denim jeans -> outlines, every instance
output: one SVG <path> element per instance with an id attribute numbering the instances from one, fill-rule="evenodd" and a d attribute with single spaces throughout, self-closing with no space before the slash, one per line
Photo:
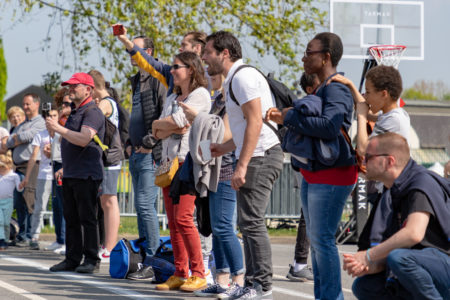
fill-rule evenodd
<path id="1" fill-rule="evenodd" d="M 13 199 L 8 198 L 6 199 L 0 199 L 0 240 L 2 240 L 8 241 L 10 237 L 6 234 L 9 233 L 10 223 L 12 213 L 13 209 Z"/>
<path id="2" fill-rule="evenodd" d="M 230 273 L 233 275 L 238 275 L 244 273 L 243 262 L 243 256 L 240 243 L 234 232 L 233 225 L 235 208 L 236 206 L 236 193 L 231 187 L 231 181 L 221 181 L 218 185 L 217 192 L 209 192 L 209 203 L 211 223 L 211 227 L 213 234 L 213 247 L 217 273 Z"/>
<path id="3" fill-rule="evenodd" d="M 31 239 L 31 215 L 28 210 L 25 200 L 23 196 L 23 192 L 18 192 L 15 188 L 14 193 L 14 209 L 16 209 L 18 225 L 19 225 L 19 232 L 16 238 L 18 240 L 26 240 Z M 21 181 L 23 180 L 25 176 L 22 172 L 16 171 L 19 176 Z"/>
<path id="4" fill-rule="evenodd" d="M 257 285 L 261 286 L 264 292 L 268 291 L 272 289 L 272 257 L 270 241 L 268 235 L 264 217 L 269 201 L 274 182 L 280 174 L 283 164 L 283 153 L 280 146 L 277 145 L 266 151 L 264 157 L 253 157 L 248 164 L 245 180 L 245 184 L 241 186 L 237 194 L 237 202 L 238 224 L 243 236 L 245 260 L 246 271 L 245 276 L 246 285 L 256 287 Z"/>
<path id="5" fill-rule="evenodd" d="M 137 221 L 138 225 L 139 237 L 145 237 L 147 241 L 147 246 L 146 251 L 147 255 L 153 256 L 160 244 L 159 225 L 158 217 L 157 216 L 156 203 L 158 195 L 159 187 L 154 184 L 155 172 L 157 165 L 153 158 L 153 154 L 136 153 L 133 151 L 129 160 L 129 168 L 132 178 L 134 194 L 134 202 L 137 215 Z"/>
<path id="6" fill-rule="evenodd" d="M 425 248 L 420 250 L 412 249 L 398 249 L 391 251 L 387 258 L 387 265 L 397 278 L 400 287 L 396 288 L 397 294 L 391 297 L 386 288 L 386 273 L 384 272 L 377 274 L 364 276 L 357 279 L 353 285 L 353 292 L 358 299 L 381 299 L 380 296 L 389 299 L 450 299 L 450 257 L 446 254 L 435 248 Z"/>
<path id="7" fill-rule="evenodd" d="M 316 299 L 343 299 L 343 295 L 341 285 L 341 279 L 340 260 L 335 242 L 335 235 L 343 210 L 346 200 L 355 186 L 354 185 L 342 186 L 323 184 L 308 184 L 304 178 L 302 182 L 301 192 L 302 208 L 306 223 L 307 233 L 309 237 L 311 245 L 311 254 L 314 277 L 314 293 Z"/>
<path id="8" fill-rule="evenodd" d="M 65 221 L 63 213 L 63 190 L 62 185 L 60 186 L 57 185 L 55 180 L 53 180 L 52 206 L 53 214 L 53 220 L 55 228 L 56 239 L 57 243 L 61 244 L 65 244 Z M 53 168 L 54 172 L 58 171 L 62 166 L 62 164 L 54 161 L 53 164 Z"/>

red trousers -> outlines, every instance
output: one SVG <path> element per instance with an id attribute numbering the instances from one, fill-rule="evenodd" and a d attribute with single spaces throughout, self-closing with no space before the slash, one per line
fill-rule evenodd
<path id="1" fill-rule="evenodd" d="M 173 204 L 169 195 L 170 187 L 163 188 L 164 203 L 170 231 L 170 235 L 174 256 L 174 261 L 176 270 L 174 275 L 184 278 L 189 278 L 189 261 L 191 268 L 192 276 L 196 276 L 201 278 L 205 278 L 202 252 L 200 239 L 198 231 L 193 221 L 193 215 L 195 207 L 195 196 L 187 195 L 180 196 L 179 204 Z"/>

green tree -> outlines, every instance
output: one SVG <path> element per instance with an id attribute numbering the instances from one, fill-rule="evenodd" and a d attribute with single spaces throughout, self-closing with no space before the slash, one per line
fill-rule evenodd
<path id="1" fill-rule="evenodd" d="M 312 0 L 232 0 L 216 1 L 194 0 L 70 0 L 52 3 L 40 0 L 19 0 L 20 8 L 26 13 L 37 7 L 52 7 L 51 17 L 55 19 L 61 18 L 70 22 L 70 28 L 65 34 L 69 39 L 77 59 L 73 68 L 87 68 L 86 58 L 94 51 L 100 55 L 102 67 L 113 73 L 115 82 L 124 81 L 125 75 L 131 72 L 129 60 L 122 46 L 112 35 L 111 24 L 122 23 L 128 27 L 130 36 L 144 34 L 151 37 L 155 42 L 155 51 L 157 56 L 165 61 L 171 61 L 179 46 L 181 36 L 191 30 L 200 30 L 211 32 L 222 29 L 229 30 L 235 34 L 244 46 L 248 46 L 260 56 L 274 57 L 279 70 L 270 70 L 262 65 L 264 71 L 277 71 L 280 79 L 288 83 L 298 78 L 301 70 L 301 56 L 308 38 L 312 36 L 317 26 L 323 25 L 326 13 L 315 6 Z M 105 51 L 98 51 L 99 47 Z M 48 36 L 47 40 L 53 37 Z"/>
<path id="2" fill-rule="evenodd" d="M 53 96 L 61 87 L 61 82 L 62 82 L 60 73 L 58 72 L 48 72 L 41 77 L 43 77 L 43 81 L 42 85 L 44 89 L 49 95 Z"/>
<path id="3" fill-rule="evenodd" d="M 5 120 L 7 119 L 6 112 L 6 102 L 4 101 L 4 97 L 6 93 L 7 75 L 7 68 L 6 61 L 4 57 L 3 46 L 1 38 L 0 41 L 0 112 L 1 118 L 0 123 Z"/>

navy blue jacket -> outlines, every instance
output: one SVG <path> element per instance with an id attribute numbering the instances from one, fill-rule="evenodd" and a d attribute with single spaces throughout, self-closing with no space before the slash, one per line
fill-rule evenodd
<path id="1" fill-rule="evenodd" d="M 292 163 L 294 167 L 308 170 L 309 171 L 315 171 L 338 167 L 356 165 L 355 153 L 346 141 L 340 131 L 341 127 L 348 131 L 351 124 L 353 109 L 353 97 L 348 87 L 343 84 L 332 81 L 329 85 L 324 84 L 320 86 L 316 93 L 322 100 L 322 112 L 320 116 L 311 116 L 305 115 L 292 108 L 286 115 L 284 121 L 284 126 L 300 134 L 325 140 L 330 140 L 338 138 L 339 155 L 333 165 L 326 165 L 316 160 L 307 162 L 309 164 L 304 164 L 292 158 Z"/>
<path id="2" fill-rule="evenodd" d="M 326 165 L 333 165 L 339 155 L 339 149 L 338 138 L 330 139 L 322 139 L 316 138 L 306 135 L 299 134 L 291 129 L 288 129 L 283 139 L 282 146 L 283 150 L 304 159 L 304 161 L 311 160 L 317 160 Z M 322 100 L 320 97 L 311 94 L 304 97 L 304 98 L 294 101 L 294 109 L 298 111 L 303 115 L 310 116 L 320 116 L 322 112 Z"/>
<path id="3" fill-rule="evenodd" d="M 423 192 L 429 200 L 432 206 L 438 221 L 448 241 L 450 242 L 450 181 L 446 179 L 418 164 L 411 158 L 403 170 L 390 189 L 385 189 L 379 204 L 376 210 L 370 236 L 371 246 L 374 246 L 388 238 L 400 229 L 396 227 L 393 216 L 395 212 L 401 205 L 402 201 L 408 201 L 407 195 L 412 191 L 417 190 Z"/>

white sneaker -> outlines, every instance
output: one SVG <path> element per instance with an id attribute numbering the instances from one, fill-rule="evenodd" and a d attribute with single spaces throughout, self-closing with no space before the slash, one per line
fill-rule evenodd
<path id="1" fill-rule="evenodd" d="M 60 245 L 60 247 L 56 249 L 55 248 L 53 252 L 57 254 L 64 255 L 65 255 L 66 247 L 65 245 L 58 244 Z"/>
<path id="2" fill-rule="evenodd" d="M 59 243 L 55 241 L 56 242 L 54 242 L 50 245 L 44 248 L 44 250 L 53 251 L 64 246 L 63 244 L 59 244 Z"/>
<path id="3" fill-rule="evenodd" d="M 214 285 L 215 283 L 214 279 L 212 275 L 211 270 L 208 270 L 206 274 L 205 275 L 207 282 L 208 286 Z"/>
<path id="4" fill-rule="evenodd" d="M 105 263 L 109 263 L 110 259 L 110 252 L 105 248 L 103 248 L 101 252 L 101 255 L 99 252 L 99 256 L 101 260 L 101 262 Z"/>

